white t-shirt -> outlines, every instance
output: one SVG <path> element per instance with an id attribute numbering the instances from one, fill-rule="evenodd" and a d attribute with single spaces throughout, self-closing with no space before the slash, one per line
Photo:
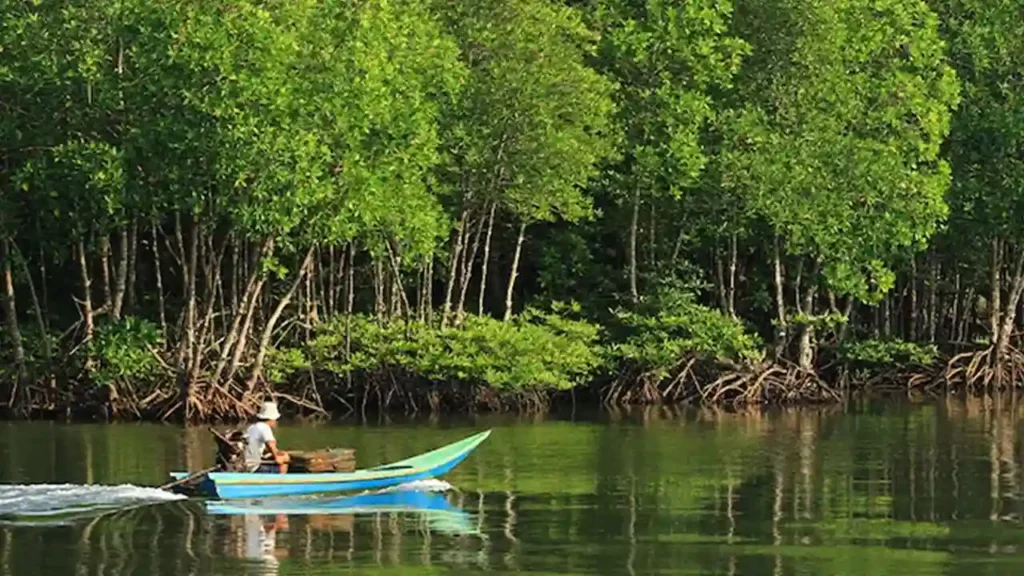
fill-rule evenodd
<path id="1" fill-rule="evenodd" d="M 275 440 L 271 427 L 265 422 L 260 421 L 253 424 L 247 429 L 246 433 L 247 445 L 246 444 L 245 458 L 246 466 L 251 469 L 255 469 L 260 465 L 265 448 L 267 443 Z"/>

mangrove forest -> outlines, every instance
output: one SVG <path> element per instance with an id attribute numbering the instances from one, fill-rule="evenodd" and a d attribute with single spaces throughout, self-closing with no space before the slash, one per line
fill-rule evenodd
<path id="1" fill-rule="evenodd" d="M 0 5 L 0 400 L 6 416 L 194 420 L 246 418 L 269 395 L 292 413 L 337 415 L 364 411 L 544 410 L 556 403 L 627 404 L 829 402 L 853 392 L 986 393 L 1024 385 L 1024 67 L 1023 0 L 235 0 L 5 0 Z"/>

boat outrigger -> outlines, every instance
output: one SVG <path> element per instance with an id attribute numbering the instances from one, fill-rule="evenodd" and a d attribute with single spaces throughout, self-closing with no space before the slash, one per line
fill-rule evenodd
<path id="1" fill-rule="evenodd" d="M 174 491 L 224 499 L 292 496 L 378 489 L 402 484 L 413 481 L 441 477 L 460 463 L 489 436 L 491 431 L 487 430 L 459 441 L 404 460 L 371 468 L 346 472 L 315 472 L 278 474 L 274 473 L 222 472 L 211 471 L 196 475 L 185 472 L 172 472 L 171 476 L 175 481 Z"/>

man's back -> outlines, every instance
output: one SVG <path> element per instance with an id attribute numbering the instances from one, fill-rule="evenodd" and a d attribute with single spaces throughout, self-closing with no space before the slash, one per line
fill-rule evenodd
<path id="1" fill-rule="evenodd" d="M 246 441 L 245 462 L 247 467 L 251 470 L 256 469 L 261 463 L 267 442 L 275 441 L 272 429 L 266 422 L 261 421 L 253 424 L 246 430 Z"/>

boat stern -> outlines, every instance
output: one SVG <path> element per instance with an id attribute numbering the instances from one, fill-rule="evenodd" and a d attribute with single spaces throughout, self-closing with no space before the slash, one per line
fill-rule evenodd
<path id="1" fill-rule="evenodd" d="M 206 497 L 215 498 L 219 497 L 216 483 L 207 472 L 198 477 L 187 482 L 181 483 L 170 488 L 173 493 L 184 495 L 190 497 Z M 174 481 L 180 481 L 189 477 L 189 473 L 176 472 L 169 474 Z"/>

